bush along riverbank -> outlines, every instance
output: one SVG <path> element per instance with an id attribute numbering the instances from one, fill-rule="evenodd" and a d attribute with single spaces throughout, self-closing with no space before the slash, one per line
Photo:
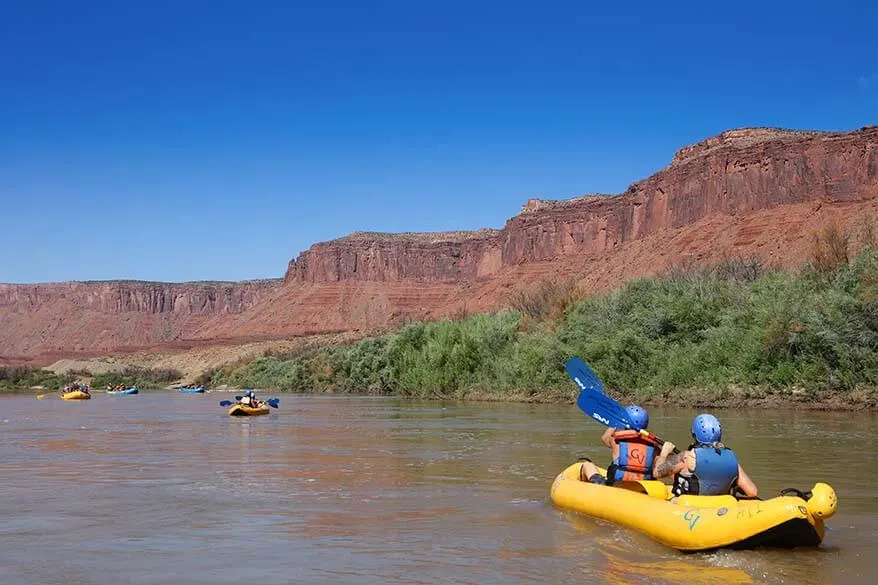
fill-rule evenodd
<path id="1" fill-rule="evenodd" d="M 88 384 L 92 389 L 101 390 L 108 386 L 119 386 L 144 388 L 163 388 L 182 378 L 183 374 L 177 370 L 162 368 L 145 368 L 129 366 L 118 372 L 108 372 L 95 375 L 86 369 L 77 370 L 61 374 L 44 369 L 27 366 L 0 366 L 0 392 L 7 392 L 35 390 L 57 390 L 73 382 Z"/>
<path id="2" fill-rule="evenodd" d="M 44 369 L 27 366 L 0 366 L 0 392 L 7 392 L 27 390 L 56 390 L 73 381 L 76 377 L 71 374 L 60 375 Z"/>
<path id="3" fill-rule="evenodd" d="M 548 401 L 572 400 L 577 392 L 563 370 L 564 359 L 577 354 L 590 364 L 616 398 L 652 403 L 725 406 L 771 402 L 816 407 L 875 407 L 878 382 L 878 254 L 868 247 L 848 263 L 847 255 L 794 272 L 764 270 L 754 261 L 732 261 L 712 268 L 634 281 L 614 292 L 579 299 L 570 285 L 544 282 L 514 295 L 511 310 L 456 320 L 411 324 L 395 333 L 342 346 L 313 347 L 288 355 L 269 355 L 209 372 L 201 379 L 211 384 L 305 392 L 365 392 L 429 398 Z"/>
<path id="4" fill-rule="evenodd" d="M 149 369 L 130 366 L 119 372 L 109 372 L 95 375 L 91 381 L 92 388 L 100 390 L 109 387 L 123 386 L 128 387 L 137 387 L 141 389 L 152 388 L 165 388 L 171 383 L 182 378 L 182 373 L 174 369 L 158 368 Z"/>

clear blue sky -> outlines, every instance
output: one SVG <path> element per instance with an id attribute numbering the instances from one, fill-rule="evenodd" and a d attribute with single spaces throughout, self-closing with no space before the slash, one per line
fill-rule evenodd
<path id="1" fill-rule="evenodd" d="M 312 244 L 357 230 L 424 231 L 501 227 L 529 197 L 563 198 L 589 192 L 618 192 L 668 163 L 677 148 L 733 127 L 761 125 L 845 131 L 878 121 L 878 2 L 817 2 L 526 2 L 399 2 L 152 0 L 147 2 L 0 0 L 0 283 L 127 278 L 163 281 L 281 277 L 288 260 Z"/>

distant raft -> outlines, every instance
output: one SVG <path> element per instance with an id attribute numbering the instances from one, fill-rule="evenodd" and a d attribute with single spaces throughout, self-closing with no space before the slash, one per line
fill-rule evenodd
<path id="1" fill-rule="evenodd" d="M 248 406 L 240 403 L 236 403 L 229 409 L 228 414 L 231 416 L 255 416 L 264 415 L 269 414 L 270 410 L 268 403 L 264 403 L 259 406 L 255 407 Z"/>
<path id="2" fill-rule="evenodd" d="M 87 400 L 91 399 L 91 395 L 87 392 L 79 390 L 75 390 L 67 392 L 61 394 L 61 400 Z"/>
<path id="3" fill-rule="evenodd" d="M 202 385 L 197 387 L 191 388 L 186 387 L 178 389 L 180 393 L 189 394 L 198 394 L 205 393 L 205 389 Z"/>
<path id="4" fill-rule="evenodd" d="M 810 492 L 804 493 L 792 489 L 783 491 L 781 496 L 765 500 L 738 500 L 731 495 L 715 496 L 681 496 L 674 499 L 669 487 L 658 480 L 621 482 L 612 487 L 580 481 L 580 463 L 575 463 L 559 474 L 551 486 L 551 499 L 556 506 L 578 512 L 638 531 L 669 547 L 686 552 L 710 551 L 722 548 L 745 549 L 760 547 L 789 548 L 818 546 L 824 538 L 824 521 L 834 515 L 837 509 L 837 498 L 832 486 L 817 482 Z"/>
<path id="5" fill-rule="evenodd" d="M 105 394 L 112 395 L 131 395 L 138 394 L 139 390 L 135 387 L 130 387 L 125 389 L 117 390 L 107 390 Z"/>

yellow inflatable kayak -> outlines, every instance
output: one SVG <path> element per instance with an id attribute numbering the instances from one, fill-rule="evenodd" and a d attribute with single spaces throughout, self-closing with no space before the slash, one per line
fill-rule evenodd
<path id="1" fill-rule="evenodd" d="M 659 481 L 620 482 L 611 487 L 580 481 L 581 464 L 576 462 L 556 477 L 551 488 L 551 499 L 556 506 L 578 512 L 642 532 L 660 543 L 681 551 L 708 551 L 722 548 L 745 549 L 763 546 L 780 547 L 818 546 L 824 538 L 824 520 L 836 513 L 837 501 L 833 488 L 825 483 L 817 483 L 809 494 L 783 495 L 766 500 L 738 500 L 731 496 L 681 496 L 674 499 L 669 486 Z"/>
<path id="2" fill-rule="evenodd" d="M 229 408 L 228 414 L 231 416 L 255 416 L 268 414 L 270 411 L 269 405 L 264 403 L 257 407 L 252 407 L 238 403 Z"/>
<path id="3" fill-rule="evenodd" d="M 91 399 L 91 394 L 78 390 L 71 391 L 61 394 L 61 400 L 86 400 Z"/>

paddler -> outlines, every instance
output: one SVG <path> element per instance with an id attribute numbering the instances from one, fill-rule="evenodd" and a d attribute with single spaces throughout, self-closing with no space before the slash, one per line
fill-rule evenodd
<path id="1" fill-rule="evenodd" d="M 664 476 L 657 473 L 656 464 L 662 454 L 664 458 L 673 451 L 674 445 L 666 442 L 659 451 L 657 441 L 650 435 L 645 435 L 640 432 L 647 429 L 649 422 L 648 412 L 639 405 L 626 406 L 628 418 L 632 425 L 632 429 L 618 430 L 612 427 L 608 428 L 601 437 L 602 443 L 612 451 L 612 462 L 608 468 L 606 478 L 601 473 L 597 466 L 590 460 L 586 459 L 581 466 L 580 479 L 592 483 L 611 486 L 617 481 L 626 481 L 649 480 Z"/>
<path id="2" fill-rule="evenodd" d="M 261 401 L 257 400 L 255 396 L 255 392 L 252 390 L 247 390 L 240 400 L 240 403 L 246 406 L 253 408 L 257 408 L 261 405 Z"/>
<path id="3" fill-rule="evenodd" d="M 686 494 L 703 495 L 734 495 L 738 491 L 751 498 L 757 497 L 759 490 L 740 465 L 734 452 L 722 443 L 722 428 L 718 419 L 710 414 L 703 413 L 696 416 L 692 423 L 691 432 L 694 441 L 687 450 L 679 454 L 670 456 L 663 449 L 656 461 L 656 470 L 664 476 L 674 475 L 672 492 L 677 496 Z"/>

